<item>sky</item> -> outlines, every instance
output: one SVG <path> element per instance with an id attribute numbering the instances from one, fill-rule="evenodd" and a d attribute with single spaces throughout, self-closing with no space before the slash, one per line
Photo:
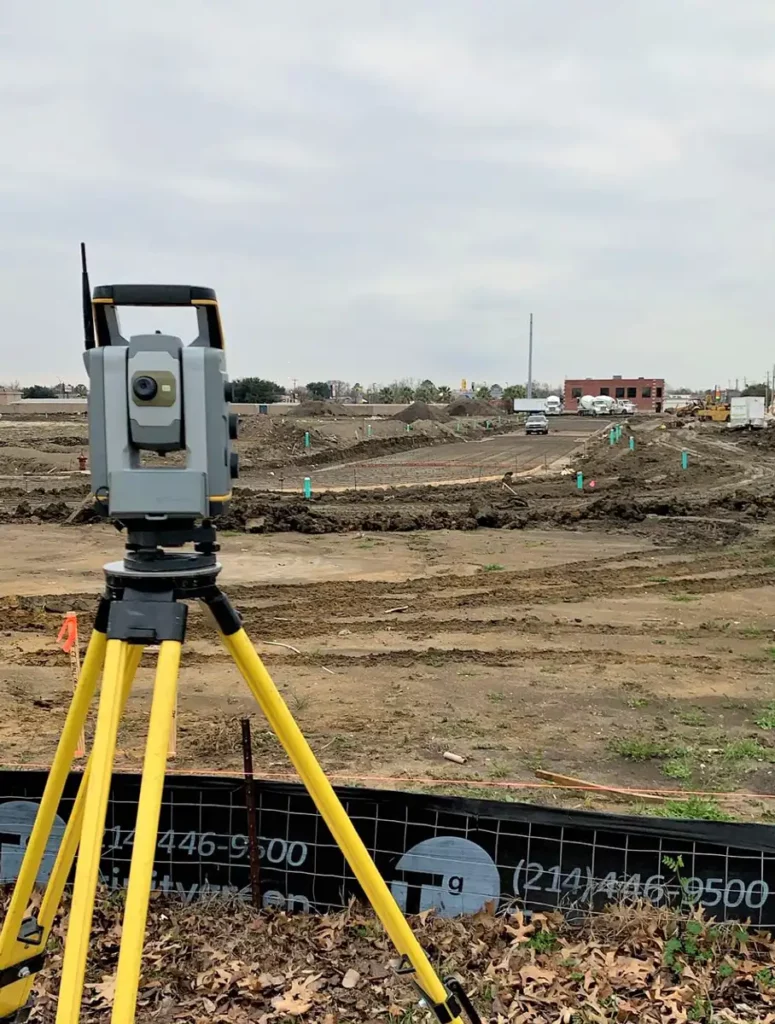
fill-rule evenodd
<path id="1" fill-rule="evenodd" d="M 775 361 L 773 330 L 775 299 L 775 4 L 770 0 L 299 0 L 189 0 L 185 3 L 3 0 L 0 28 L 0 382 L 83 381 L 78 242 L 88 245 L 92 284 L 137 281 L 211 285 L 220 296 L 230 376 L 263 376 L 284 384 L 334 378 L 367 384 L 408 377 L 445 383 L 525 381 L 529 314 L 535 316 L 535 376 L 556 383 L 566 376 L 663 376 L 675 385 L 699 386 L 762 378 Z M 128 330 L 171 328 L 150 311 L 153 324 L 133 313 Z"/>

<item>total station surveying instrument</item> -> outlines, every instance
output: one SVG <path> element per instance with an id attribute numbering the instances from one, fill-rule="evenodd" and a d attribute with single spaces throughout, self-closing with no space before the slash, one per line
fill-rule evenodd
<path id="1" fill-rule="evenodd" d="M 202 601 L 221 639 L 300 776 L 336 842 L 402 958 L 401 972 L 409 974 L 440 1024 L 457 1024 L 463 1009 L 474 1024 L 480 1021 L 460 983 L 454 977 L 442 983 L 415 937 L 293 717 L 241 625 L 241 618 L 216 583 L 220 568 L 214 520 L 227 506 L 239 465 L 230 443 L 237 435 L 237 416 L 229 411 L 231 388 L 226 376 L 223 336 L 216 294 L 209 288 L 169 285 L 110 285 L 90 289 L 84 249 L 81 245 L 85 362 L 90 380 L 88 412 L 91 477 L 96 508 L 126 531 L 125 559 L 104 565 L 106 588 L 98 606 L 90 640 L 0 936 L 0 1021 L 24 1022 L 30 1014 L 33 979 L 46 960 L 46 946 L 65 886 L 76 864 L 56 1018 L 57 1024 L 76 1024 L 79 1020 L 110 786 L 119 725 L 145 645 L 159 646 L 118 962 L 112 1023 L 134 1022 L 168 748 L 189 599 Z M 93 745 L 40 906 L 30 911 L 32 894 L 80 735 L 102 674 Z M 195 308 L 199 335 L 189 344 L 160 332 L 124 338 L 117 313 L 122 306 Z M 161 455 L 183 453 L 183 465 L 165 465 Z"/>

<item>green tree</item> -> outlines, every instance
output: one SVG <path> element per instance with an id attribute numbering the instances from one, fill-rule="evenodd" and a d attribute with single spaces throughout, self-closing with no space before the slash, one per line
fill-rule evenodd
<path id="1" fill-rule="evenodd" d="M 399 387 L 394 398 L 397 402 L 410 403 L 414 400 L 414 389 L 407 384 L 404 384 Z"/>
<path id="2" fill-rule="evenodd" d="M 517 399 L 526 397 L 526 389 L 523 385 L 515 384 L 505 388 L 503 395 L 504 399 Z"/>
<path id="3" fill-rule="evenodd" d="M 319 400 L 326 400 L 332 397 L 331 385 L 327 382 L 311 382 L 306 385 L 306 389 L 312 399 Z"/>
<path id="4" fill-rule="evenodd" d="M 741 393 L 741 397 L 767 397 L 767 389 L 766 384 L 762 383 L 748 385 Z"/>
<path id="5" fill-rule="evenodd" d="M 386 404 L 393 404 L 396 400 L 394 390 L 391 386 L 383 386 L 379 391 L 378 396 L 379 402 Z"/>
<path id="6" fill-rule="evenodd" d="M 438 388 L 438 400 L 441 402 L 447 403 L 451 402 L 452 398 L 451 390 L 448 385 L 443 385 Z"/>
<path id="7" fill-rule="evenodd" d="M 435 384 L 430 379 L 425 379 L 415 388 L 414 397 L 416 401 L 431 402 L 436 402 L 438 395 L 438 390 Z"/>
<path id="8" fill-rule="evenodd" d="M 249 377 L 233 380 L 233 394 L 235 402 L 268 403 L 279 401 L 284 393 L 284 388 L 272 381 L 254 377 Z"/>
<path id="9" fill-rule="evenodd" d="M 58 397 L 58 392 L 54 389 L 49 387 L 38 385 L 34 385 L 22 389 L 22 399 L 52 399 Z"/>
<path id="10" fill-rule="evenodd" d="M 482 399 L 486 400 L 490 398 L 489 391 L 489 386 L 483 385 L 476 389 L 475 396 L 478 399 Z"/>

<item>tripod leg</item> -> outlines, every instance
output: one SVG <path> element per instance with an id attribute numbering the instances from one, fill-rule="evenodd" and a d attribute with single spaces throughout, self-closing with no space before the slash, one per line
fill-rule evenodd
<path id="1" fill-rule="evenodd" d="M 407 958 L 413 969 L 416 982 L 439 1019 L 448 1023 L 459 1020 L 460 1009 L 439 978 L 404 917 L 296 722 L 241 625 L 239 618 L 224 595 L 219 593 L 206 602 L 217 623 L 224 643 L 278 738 L 282 744 L 398 952 Z"/>
<path id="2" fill-rule="evenodd" d="M 136 827 L 124 916 L 112 1020 L 113 1024 L 130 1024 L 134 1022 L 147 915 L 168 749 L 175 706 L 181 644 L 176 641 L 163 641 L 160 647 L 138 807 Z"/>
<path id="3" fill-rule="evenodd" d="M 84 806 L 90 775 L 90 762 L 87 762 L 79 787 L 37 916 L 25 919 L 21 925 L 29 934 L 24 942 L 17 938 L 11 954 L 0 962 L 20 964 L 44 952 L 65 885 L 70 874 L 80 840 Z M 5 988 L 0 989 L 0 1021 L 25 1005 L 30 995 L 36 972 L 31 969 L 26 976 Z M 128 698 L 134 676 L 142 655 L 142 648 L 132 648 L 128 660 L 122 688 L 122 712 Z"/>
<path id="4" fill-rule="evenodd" d="M 39 955 L 39 928 L 34 920 L 23 930 L 26 913 L 48 842 L 67 778 L 71 769 L 76 746 L 96 689 L 105 654 L 108 602 L 103 599 L 100 605 L 79 678 L 66 718 L 8 909 L 0 936 L 0 972 L 21 964 L 32 955 Z M 0 1019 L 21 1006 L 26 998 L 19 1002 L 20 985 L 7 982 L 0 990 Z"/>
<path id="5" fill-rule="evenodd" d="M 130 646 L 121 640 L 108 640 L 106 649 L 104 673 L 92 753 L 90 759 L 90 779 L 84 802 L 83 822 L 67 936 L 65 941 L 61 984 L 56 1018 L 57 1024 L 77 1024 L 79 1019 L 104 828 L 120 716 L 122 691 Z"/>

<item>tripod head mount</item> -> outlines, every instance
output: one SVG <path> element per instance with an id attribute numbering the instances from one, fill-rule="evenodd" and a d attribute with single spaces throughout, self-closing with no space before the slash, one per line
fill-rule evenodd
<path id="1" fill-rule="evenodd" d="M 238 455 L 230 448 L 238 433 L 238 415 L 228 412 L 233 390 L 226 374 L 223 335 L 217 298 L 213 289 L 183 285 L 135 284 L 97 286 L 91 294 L 85 249 L 81 243 L 84 361 L 90 380 L 88 408 L 91 479 L 96 511 L 128 530 L 127 558 L 152 570 L 152 565 L 163 557 L 165 548 L 194 544 L 196 561 L 214 563 L 217 547 L 212 520 L 224 512 L 231 497 L 232 480 L 239 475 Z M 121 306 L 195 309 L 199 334 L 188 346 L 178 337 L 157 332 L 123 337 L 118 312 Z M 183 465 L 164 465 L 163 459 L 170 453 L 184 453 Z"/>

